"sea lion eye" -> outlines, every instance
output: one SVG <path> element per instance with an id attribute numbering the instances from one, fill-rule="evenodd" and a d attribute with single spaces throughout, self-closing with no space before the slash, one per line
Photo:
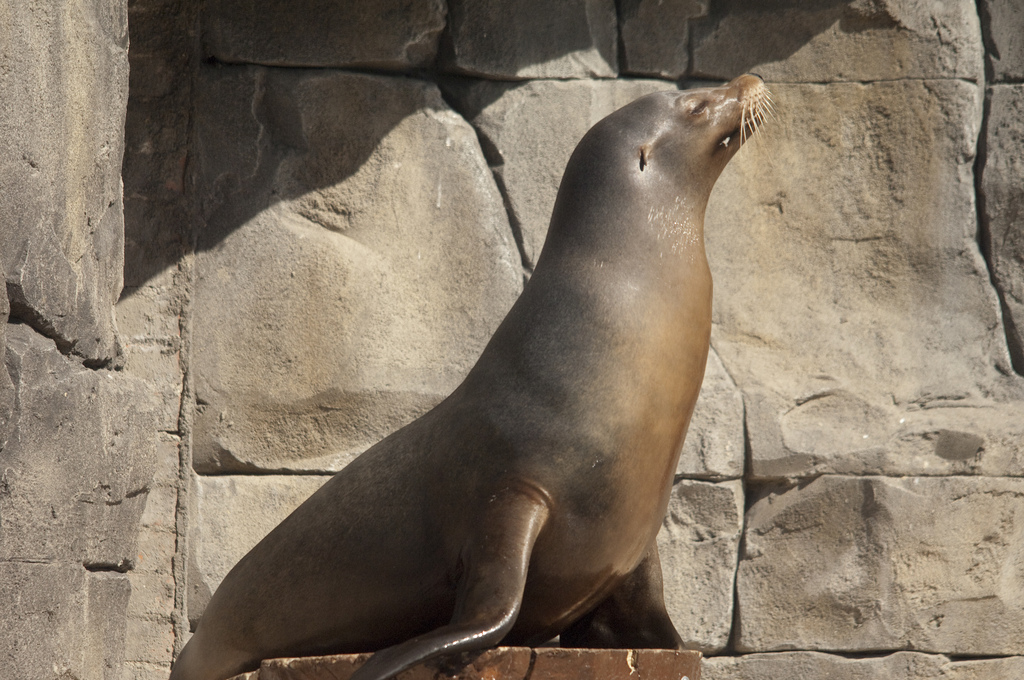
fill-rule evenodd
<path id="1" fill-rule="evenodd" d="M 704 101 L 700 101 L 693 107 L 691 111 L 690 110 L 691 115 L 698 115 L 704 112 L 707 107 L 707 103 Z"/>

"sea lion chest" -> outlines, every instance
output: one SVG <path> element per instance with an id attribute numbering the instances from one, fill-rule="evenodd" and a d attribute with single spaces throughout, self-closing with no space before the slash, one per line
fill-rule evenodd
<path id="1" fill-rule="evenodd" d="M 472 467 L 477 483 L 502 486 L 519 479 L 541 489 L 551 501 L 551 513 L 532 553 L 519 633 L 528 637 L 531 630 L 563 625 L 599 600 L 639 563 L 653 542 L 664 517 L 680 449 L 702 381 L 710 333 L 711 279 L 702 253 L 689 275 L 658 278 L 656 269 L 614 278 L 610 265 L 571 263 L 570 277 L 535 278 L 512 310 L 461 389 L 473 394 L 459 396 L 455 402 L 472 410 L 452 420 L 474 423 L 467 431 L 490 433 L 486 463 Z"/>

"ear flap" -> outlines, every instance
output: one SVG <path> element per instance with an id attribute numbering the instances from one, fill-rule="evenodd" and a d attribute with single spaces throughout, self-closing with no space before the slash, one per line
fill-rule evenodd
<path id="1" fill-rule="evenodd" d="M 650 151 L 650 145 L 646 144 L 639 147 L 639 170 L 644 171 L 648 163 L 648 159 Z"/>

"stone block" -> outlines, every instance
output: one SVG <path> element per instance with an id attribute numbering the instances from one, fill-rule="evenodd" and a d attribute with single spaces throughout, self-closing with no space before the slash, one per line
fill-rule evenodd
<path id="1" fill-rule="evenodd" d="M 152 671 L 151 664 L 162 668 L 167 675 L 175 646 L 175 601 L 176 597 L 175 560 L 179 542 L 186 538 L 180 534 L 177 519 L 179 453 L 179 438 L 173 435 L 161 434 L 157 448 L 157 465 L 142 517 L 136 552 L 135 568 L 128 574 L 132 584 L 132 592 L 127 612 L 128 639 L 125 660 L 137 665 L 136 671 L 144 676 Z"/>
<path id="2" fill-rule="evenodd" d="M 122 680 L 167 680 L 170 672 L 169 665 L 144 662 L 137 662 L 129 661 L 125 663 L 122 675 Z"/>
<path id="3" fill-rule="evenodd" d="M 809 2 L 749 2 L 745 0 L 715 0 L 707 17 L 693 22 L 692 47 L 692 76 L 727 80 L 746 72 L 757 72 L 769 81 L 808 82 L 871 81 L 916 78 L 959 78 L 980 83 L 984 80 L 982 39 L 974 0 L 954 0 L 930 3 L 893 0 L 866 2 L 859 0 L 813 0 Z"/>
<path id="4" fill-rule="evenodd" d="M 199 472 L 269 470 L 336 471 L 374 442 L 434 406 L 457 386 L 522 288 L 522 269 L 503 205 L 472 128 L 445 105 L 436 86 L 420 81 L 327 71 L 293 71 L 224 67 L 208 70 L 199 89 L 197 163 L 205 226 L 200 237 L 193 311 L 197 410 L 194 443 L 194 465 Z"/>
<path id="5" fill-rule="evenodd" d="M 985 133 L 985 151 L 981 173 L 981 190 L 982 218 L 987 236 L 989 260 L 1002 305 L 1003 321 L 1014 367 L 1018 373 L 1024 375 L 1024 187 L 1019 179 L 1024 175 L 1024 85 L 994 85 L 989 90 L 989 110 Z"/>
<path id="6" fill-rule="evenodd" d="M 956 655 L 987 656 L 1017 654 L 1024 646 L 1024 543 L 1024 480 L 986 477 L 903 478 L 823 476 L 804 485 L 767 492 L 751 506 L 746 518 L 745 542 L 737 576 L 738 625 L 734 639 L 738 652 L 798 649 L 849 652 L 910 649 Z"/>
<path id="7" fill-rule="evenodd" d="M 445 25 L 445 3 L 440 0 L 383 0 L 372 3 L 338 2 L 331 0 L 309 0 L 261 3 L 258 12 L 247 0 L 210 0 L 204 4 L 201 20 L 205 52 L 221 61 L 237 63 L 253 63 L 280 66 L 351 67 L 394 69 L 429 67 L 434 61 L 441 32 Z"/>
<path id="8" fill-rule="evenodd" d="M 442 55 L 447 66 L 457 72 L 496 79 L 589 78 L 614 78 L 617 72 L 618 62 L 617 53 L 616 8 L 613 0 L 566 0 L 556 3 L 522 0 L 505 1 L 493 0 L 449 0 L 450 54 Z"/>
<path id="9" fill-rule="evenodd" d="M 120 171 L 128 80 L 126 3 L 103 0 L 86 0 L 57 8 L 38 0 L 25 0 L 5 13 L 4 50 L 0 58 L 0 91 L 4 92 L 4 113 L 0 120 L 0 195 L 7 197 L 0 229 L 0 261 L 13 316 L 56 341 L 62 352 L 78 355 L 94 366 L 112 362 L 118 354 L 113 307 L 122 286 L 123 226 Z"/>
<path id="10" fill-rule="evenodd" d="M 15 389 L 8 372 L 5 367 L 0 372 L 0 452 L 4 447 L 8 437 L 15 406 Z M 6 348 L 7 321 L 9 306 L 6 294 L 0 294 L 0 333 L 0 348 Z"/>
<path id="11" fill-rule="evenodd" d="M 691 420 L 675 474 L 693 478 L 728 479 L 742 477 L 744 470 L 744 411 L 743 396 L 725 369 L 716 351 L 712 348 L 709 353 L 700 395 Z"/>
<path id="12" fill-rule="evenodd" d="M 130 92 L 124 129 L 125 151 L 122 171 L 125 197 L 125 287 L 115 309 L 124 353 L 124 371 L 151 382 L 160 399 L 159 430 L 177 431 L 181 404 L 182 375 L 180 354 L 184 301 L 191 261 L 186 255 L 191 242 L 190 205 L 185 196 L 187 147 L 190 131 L 195 2 L 188 6 L 168 0 L 136 0 L 128 7 L 131 37 L 130 66 Z"/>
<path id="13" fill-rule="evenodd" d="M 10 437 L 0 456 L 5 492 L 0 495 L 0 560 L 13 558 L 52 561 L 69 561 L 95 568 L 127 569 L 134 563 L 136 536 L 154 466 L 154 420 L 148 385 L 128 376 L 86 369 L 62 355 L 51 340 L 45 339 L 25 325 L 7 325 L 6 369 L 14 381 L 17 402 Z"/>
<path id="14" fill-rule="evenodd" d="M 172 287 L 155 281 L 155 284 L 132 290 L 126 289 L 116 308 L 124 356 L 124 372 L 149 382 L 159 404 L 158 417 L 158 429 L 167 432 L 177 430 L 181 407 L 181 393 L 183 381 L 180 352 L 181 348 L 178 308 L 179 300 L 171 293 Z"/>
<path id="15" fill-rule="evenodd" d="M 431 680 L 441 677 L 462 680 L 700 680 L 701 656 L 698 652 L 669 650 L 581 649 L 500 647 L 473 654 L 449 659 L 441 658 L 419 664 L 397 675 L 398 680 Z M 346 654 L 332 656 L 264 660 L 259 670 L 235 676 L 233 680 L 347 680 L 372 655 L 368 654 Z"/>
<path id="16" fill-rule="evenodd" d="M 986 37 L 987 58 L 991 68 L 991 74 L 994 82 L 1019 81 L 1024 79 L 1024 7 L 1016 0 L 982 0 L 978 5 L 982 21 L 982 28 Z"/>
<path id="17" fill-rule="evenodd" d="M 682 480 L 673 489 L 666 518 L 658 539 L 667 609 L 686 647 L 706 653 L 720 652 L 728 645 L 733 619 L 733 595 L 743 520 L 744 496 L 741 480 L 734 480 L 715 484 L 698 481 Z"/>
<path id="18" fill-rule="evenodd" d="M 142 666 L 152 665 L 163 668 L 164 675 L 162 680 L 166 680 L 169 674 L 175 639 L 172 623 L 163 617 L 151 619 L 132 618 L 130 610 L 127 622 L 129 633 L 126 638 L 124 657 L 126 663 Z M 135 595 L 133 579 L 133 599 Z"/>
<path id="19" fill-rule="evenodd" d="M 623 52 L 623 73 L 654 76 L 677 79 L 686 74 L 689 68 L 690 26 L 692 20 L 707 15 L 710 0 L 624 0 L 619 3 L 619 14 L 621 45 Z"/>
<path id="20" fill-rule="evenodd" d="M 209 597 L 234 565 L 241 558 L 288 515 L 329 479 L 328 475 L 304 476 L 298 475 L 198 476 L 192 485 L 196 497 L 195 518 L 190 536 L 190 558 L 188 615 L 191 621 L 198 621 Z"/>
<path id="21" fill-rule="evenodd" d="M 751 451 L 750 472 L 753 479 L 772 479 L 816 476 L 821 474 L 962 475 L 1021 476 L 1024 472 L 1024 402 L 979 402 L 941 408 L 915 408 L 897 412 L 865 401 L 845 392 L 827 394 L 794 406 L 791 400 L 769 390 L 750 388 L 745 396 L 747 424 Z"/>
<path id="22" fill-rule="evenodd" d="M 4 557 L 0 558 L 0 602 L 4 602 L 4 614 L 0 618 L 0 658 L 5 659 L 5 672 L 16 678 L 37 678 L 72 677 L 88 680 L 106 680 L 90 675 L 87 679 L 84 674 L 83 654 L 87 633 L 85 629 L 88 593 L 86 582 L 88 573 L 80 565 L 48 563 L 33 557 Z"/>
<path id="23" fill-rule="evenodd" d="M 729 164 L 718 181 L 707 210 L 705 236 L 715 287 L 712 344 L 747 399 L 747 426 L 755 475 L 762 476 L 814 475 L 824 471 L 889 471 L 904 436 L 916 436 L 912 420 L 930 421 L 929 427 L 989 436 L 981 426 L 970 426 L 952 412 L 970 406 L 983 422 L 985 412 L 1013 412 L 1024 404 L 1000 327 L 999 305 L 976 240 L 973 163 L 980 120 L 980 88 L 958 79 L 831 85 L 780 84 L 773 86 L 780 115 Z M 1019 418 L 1004 422 L 991 436 L 1015 449 L 998 454 L 1001 461 L 1020 459 L 1020 445 L 1011 443 Z M 896 474 L 932 473 L 923 464 L 899 460 Z M 961 469 L 933 455 L 928 462 L 954 472 Z M 947 425 L 937 419 L 939 409 L 950 418 Z"/>
<path id="24" fill-rule="evenodd" d="M 125 574 L 110 572 L 95 572 L 87 575 L 88 607 L 83 629 L 86 640 L 83 646 L 84 672 L 80 677 L 84 680 L 92 678 L 99 680 L 121 680 L 122 665 L 125 657 L 126 619 L 125 615 L 131 591 L 129 579 Z"/>
<path id="25" fill-rule="evenodd" d="M 0 658 L 4 659 L 4 673 L 11 678 L 77 678 L 81 680 L 119 680 L 124 641 L 124 612 L 129 590 L 127 578 L 119 573 L 89 573 L 80 564 L 48 563 L 25 557 L 0 559 L 0 599 L 4 604 L 4 614 L 0 619 Z"/>
<path id="26" fill-rule="evenodd" d="M 909 652 L 899 652 L 885 656 L 854 659 L 814 652 L 784 652 L 768 654 L 754 654 L 735 657 L 720 657 L 705 660 L 702 671 L 704 680 L 772 680 L 785 677 L 801 680 L 830 680 L 834 678 L 854 680 L 1015 680 L 1024 676 L 1024 657 L 954 661 L 944 656 Z"/>

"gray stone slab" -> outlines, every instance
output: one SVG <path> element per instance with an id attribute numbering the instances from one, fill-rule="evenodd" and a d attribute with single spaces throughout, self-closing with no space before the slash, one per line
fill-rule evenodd
<path id="1" fill-rule="evenodd" d="M 1024 8 L 1018 0 L 982 0 L 978 4 L 987 43 L 987 58 L 991 66 L 994 82 L 1021 81 L 1024 77 Z"/>
<path id="2" fill-rule="evenodd" d="M 457 386 L 522 288 L 522 269 L 502 201 L 472 128 L 445 105 L 436 86 L 420 81 L 325 71 L 286 72 L 254 68 L 222 68 L 209 71 L 202 85 L 197 160 L 205 226 L 200 240 L 193 312 L 197 412 L 193 454 L 196 470 L 337 470 L 370 445 L 439 402 Z"/>
<path id="3" fill-rule="evenodd" d="M 1024 676 L 1024 657 L 954 661 L 944 656 L 909 652 L 900 652 L 885 656 L 855 659 L 813 652 L 785 652 L 769 654 L 754 654 L 735 657 L 708 658 L 703 663 L 701 680 L 774 680 L 781 677 L 796 680 L 830 680 L 837 678 L 852 680 L 1014 680 Z"/>
<path id="4" fill-rule="evenodd" d="M 4 365 L 0 369 L 0 451 L 4 448 L 8 437 L 11 420 L 15 406 L 15 390 L 9 374 Z M 0 347 L 6 351 L 6 340 L 7 316 L 9 309 L 6 294 L 0 294 L 0 343 Z"/>
<path id="5" fill-rule="evenodd" d="M 210 0 L 203 5 L 202 26 L 205 49 L 208 54 L 226 62 L 263 64 L 281 66 L 360 67 L 399 69 L 430 66 L 436 55 L 441 32 L 445 25 L 445 4 L 440 0 L 379 0 L 373 3 L 339 2 L 332 0 L 307 0 L 261 3 L 257 12 L 248 0 Z"/>
<path id="6" fill-rule="evenodd" d="M 619 21 L 624 73 L 677 79 L 687 74 L 690 63 L 690 25 L 693 20 L 707 15 L 710 0 L 624 0 L 619 3 Z"/>
<path id="7" fill-rule="evenodd" d="M 980 88 L 959 80 L 905 81 L 867 84 L 776 84 L 779 116 L 729 164 L 716 185 L 707 210 L 705 236 L 715 287 L 712 341 L 725 366 L 745 395 L 753 472 L 762 477 L 811 475 L 831 471 L 929 474 L 935 470 L 1005 474 L 1020 469 L 1021 447 L 1013 442 L 1020 418 L 990 421 L 985 413 L 1018 413 L 1023 403 L 1020 380 L 1013 377 L 997 299 L 976 240 L 973 164 L 981 111 Z M 921 438 L 943 429 L 966 432 L 1006 447 L 978 469 L 934 455 L 917 461 L 899 458 L 905 445 L 921 453 L 936 443 Z M 954 410 L 973 407 L 975 424 Z"/>
<path id="8" fill-rule="evenodd" d="M 45 2 L 26 0 L 5 13 L 4 52 L 0 59 L 0 89 L 4 94 L 4 112 L 0 119 L 0 194 L 6 197 L 0 225 L 0 260 L 13 316 L 57 341 L 63 353 L 72 352 L 99 366 L 114 360 L 118 353 L 113 308 L 122 284 L 123 226 L 120 173 L 128 82 L 126 3 L 90 0 L 56 11 Z"/>
<path id="9" fill-rule="evenodd" d="M 87 611 L 83 629 L 86 640 L 83 646 L 83 661 L 84 671 L 80 677 L 84 680 L 94 678 L 98 680 L 121 680 L 122 666 L 125 657 L 126 619 L 125 615 L 131 591 L 129 579 L 126 574 L 110 572 L 95 572 L 87 575 Z"/>
<path id="10" fill-rule="evenodd" d="M 226 475 L 222 476 L 197 476 L 194 480 L 195 510 L 193 514 L 196 520 L 190 535 L 190 594 L 187 611 L 191 621 L 198 621 L 210 596 L 234 565 L 268 533 L 323 484 L 330 479 L 329 475 Z"/>
<path id="11" fill-rule="evenodd" d="M 1024 471 L 1024 403 L 1018 400 L 1007 402 L 970 401 L 941 407 L 894 410 L 869 403 L 846 392 L 829 393 L 795 405 L 793 401 L 771 391 L 753 388 L 745 394 L 747 426 L 752 454 L 749 471 L 754 479 L 814 476 L 827 473 L 856 474 L 925 475 L 977 474 L 1022 476 Z"/>
<path id="12" fill-rule="evenodd" d="M 86 369 L 62 355 L 51 340 L 43 338 L 25 325 L 8 325 L 6 365 L 15 385 L 17 403 L 7 444 L 0 454 L 4 493 L 0 494 L 0 558 L 75 562 L 97 568 L 127 569 L 134 563 L 137 531 L 154 465 L 155 418 L 147 384 L 124 375 Z"/>
<path id="13" fill-rule="evenodd" d="M 614 0 L 565 0 L 555 3 L 532 0 L 448 0 L 451 51 L 445 60 L 447 67 L 462 73 L 498 79 L 557 78 L 613 78 L 618 68 L 617 50 L 616 11 Z"/>
<path id="14" fill-rule="evenodd" d="M 131 583 L 131 593 L 126 612 L 126 626 L 125 663 L 135 669 L 128 678 L 148 678 L 161 668 L 164 680 L 169 673 L 175 642 L 174 624 L 175 590 L 174 560 L 179 540 L 177 521 L 179 450 L 180 441 L 177 436 L 161 433 L 157 446 L 157 465 L 141 519 L 134 569 L 127 573 Z"/>
<path id="15" fill-rule="evenodd" d="M 743 476 L 745 451 L 744 432 L 744 407 L 742 394 L 726 371 L 716 351 L 712 348 L 708 355 L 707 364 L 699 398 L 690 422 L 676 474 L 692 478 L 727 479 Z"/>
<path id="16" fill-rule="evenodd" d="M 757 72 L 770 81 L 801 82 L 868 81 L 908 78 L 961 78 L 980 83 L 984 80 L 982 43 L 977 10 L 973 0 L 953 0 L 930 3 L 901 0 L 862 2 L 855 0 L 813 0 L 809 2 L 748 2 L 744 0 L 717 0 L 711 3 L 709 17 L 693 22 L 693 76 L 727 80 L 745 72 Z"/>
<path id="17" fill-rule="evenodd" d="M 905 478 L 823 476 L 805 485 L 779 489 L 756 500 L 747 513 L 744 546 L 737 577 L 738 626 L 735 639 L 736 649 L 743 652 L 799 649 L 852 652 L 910 649 L 956 655 L 1014 655 L 1024 646 L 1024 547 L 1019 538 L 1024 530 L 1024 480 L 985 477 Z"/>
<path id="18" fill-rule="evenodd" d="M 716 484 L 700 481 L 682 480 L 673 489 L 666 519 L 657 540 L 661 559 L 666 607 L 687 649 L 696 649 L 704 653 L 720 652 L 727 647 L 733 620 L 733 597 L 740 539 L 742 530 L 744 499 L 742 483 L 736 480 Z"/>
<path id="19" fill-rule="evenodd" d="M 83 653 L 87 638 L 86 630 L 88 590 L 86 582 L 88 573 L 79 565 L 63 563 L 50 563 L 34 559 L 12 559 L 0 557 L 0 599 L 4 604 L 4 615 L 0 617 L 0 658 L 5 659 L 5 672 L 12 678 L 47 678 L 72 677 L 88 680 L 106 680 L 92 674 L 85 676 Z"/>
<path id="20" fill-rule="evenodd" d="M 994 85 L 989 90 L 989 113 L 986 125 L 985 156 L 981 172 L 981 191 L 984 211 L 983 218 L 987 229 L 989 254 L 994 280 L 1000 293 L 1004 323 L 1015 370 L 1024 375 L 1024 187 L 1021 182 L 1024 172 L 1024 85 Z"/>

